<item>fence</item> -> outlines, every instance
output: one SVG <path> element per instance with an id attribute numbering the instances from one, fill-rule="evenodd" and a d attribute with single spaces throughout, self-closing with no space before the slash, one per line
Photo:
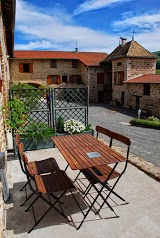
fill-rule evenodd
<path id="1" fill-rule="evenodd" d="M 26 125 L 31 122 L 39 123 L 43 123 L 49 125 L 53 128 L 56 128 L 56 122 L 59 116 L 63 116 L 64 120 L 73 119 L 80 121 L 86 125 L 88 124 L 88 90 L 87 86 L 82 88 L 55 88 L 45 89 L 41 88 L 35 89 L 26 89 L 10 90 L 10 100 L 15 98 L 19 98 L 27 107 L 26 114 Z"/>

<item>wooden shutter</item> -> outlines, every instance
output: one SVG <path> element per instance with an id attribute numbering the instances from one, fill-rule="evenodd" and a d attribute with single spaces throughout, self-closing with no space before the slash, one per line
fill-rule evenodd
<path id="1" fill-rule="evenodd" d="M 32 73 L 33 71 L 33 63 L 29 63 L 29 72 Z"/>
<path id="2" fill-rule="evenodd" d="M 104 73 L 97 73 L 97 84 L 104 84 Z"/>
<path id="3" fill-rule="evenodd" d="M 19 72 L 22 73 L 23 73 L 23 63 L 19 63 Z"/>
<path id="4" fill-rule="evenodd" d="M 51 77 L 52 76 L 48 75 L 47 80 L 47 84 L 51 84 L 52 82 Z"/>
<path id="5" fill-rule="evenodd" d="M 61 79 L 60 75 L 57 75 L 56 81 L 57 79 L 57 84 L 61 84 Z"/>
<path id="6" fill-rule="evenodd" d="M 120 84 L 123 84 L 124 78 L 124 71 L 121 71 L 120 74 Z"/>

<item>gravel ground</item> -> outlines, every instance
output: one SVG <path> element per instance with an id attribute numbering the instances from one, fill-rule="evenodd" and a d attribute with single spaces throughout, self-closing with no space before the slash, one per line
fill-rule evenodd
<path id="1" fill-rule="evenodd" d="M 123 134 L 127 136 L 131 139 L 132 143 L 131 144 L 131 148 L 130 152 L 138 156 L 143 158 L 147 161 L 152 163 L 157 166 L 160 167 L 160 131 L 148 128 L 134 127 L 130 125 L 129 126 L 129 121 L 133 118 L 137 118 L 137 114 L 133 111 L 129 109 L 119 108 L 108 105 L 100 104 L 90 104 L 89 109 L 89 124 L 90 122 L 95 129 L 95 125 L 100 125 L 116 132 Z M 107 137 L 101 136 L 105 139 Z M 118 144 L 116 145 L 120 146 L 122 145 Z"/>

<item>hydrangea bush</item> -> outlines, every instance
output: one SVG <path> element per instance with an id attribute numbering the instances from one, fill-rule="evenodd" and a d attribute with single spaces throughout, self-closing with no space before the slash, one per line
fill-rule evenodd
<path id="1" fill-rule="evenodd" d="M 73 119 L 69 119 L 71 120 L 67 120 L 64 124 L 64 131 L 69 133 L 70 134 L 79 133 L 85 130 L 85 125 L 80 122 Z"/>

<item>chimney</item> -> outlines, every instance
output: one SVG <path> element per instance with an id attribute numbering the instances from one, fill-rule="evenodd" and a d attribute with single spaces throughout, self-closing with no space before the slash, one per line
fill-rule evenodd
<path id="1" fill-rule="evenodd" d="M 75 50 L 76 54 L 78 52 L 78 48 L 76 46 Z"/>
<path id="2" fill-rule="evenodd" d="M 121 45 L 124 46 L 126 42 L 126 38 L 120 37 L 121 41 Z"/>

